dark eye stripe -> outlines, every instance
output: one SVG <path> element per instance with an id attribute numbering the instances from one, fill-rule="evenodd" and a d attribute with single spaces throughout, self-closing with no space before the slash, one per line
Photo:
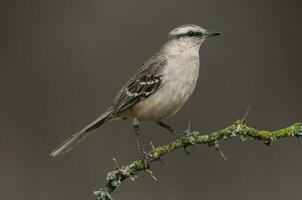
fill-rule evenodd
<path id="1" fill-rule="evenodd" d="M 182 37 L 196 37 L 204 35 L 200 32 L 196 32 L 190 31 L 189 32 L 181 34 L 176 35 L 176 37 L 179 37 L 177 38 Z"/>

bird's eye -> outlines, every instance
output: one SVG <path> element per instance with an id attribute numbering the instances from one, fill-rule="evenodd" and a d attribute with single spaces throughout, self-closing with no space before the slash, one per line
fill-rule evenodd
<path id="1" fill-rule="evenodd" d="M 195 33 L 193 31 L 189 31 L 187 34 L 190 36 L 195 36 Z"/>

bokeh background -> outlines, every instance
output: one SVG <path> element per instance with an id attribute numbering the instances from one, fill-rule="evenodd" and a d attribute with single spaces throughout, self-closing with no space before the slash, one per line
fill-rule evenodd
<path id="1" fill-rule="evenodd" d="M 174 117 L 166 121 L 175 129 L 184 130 L 190 120 L 194 129 L 206 133 L 225 127 L 243 116 L 249 105 L 248 124 L 261 129 L 278 129 L 302 120 L 302 65 L 301 54 L 302 48 L 301 1 L 283 1 L 255 0 L 251 1 L 195 0 L 184 1 L 166 0 L 149 1 L 59 0 L 1 0 L 0 5 L 0 141 L 0 200 L 68 200 L 94 199 L 92 192 L 105 184 L 106 172 L 114 168 L 113 157 L 122 165 L 138 158 L 135 135 L 128 120 L 109 123 L 71 152 L 55 159 L 49 157 L 50 151 L 73 133 L 92 121 L 110 105 L 116 93 L 143 61 L 156 51 L 165 40 L 169 31 L 176 26 L 189 23 L 224 32 L 223 37 L 210 38 L 201 49 L 201 74 L 196 91 L 184 108 Z M 271 148 L 256 141 L 242 142 L 237 139 L 220 144 L 228 158 L 225 162 L 214 150 L 202 145 L 190 148 L 192 155 L 187 157 L 181 149 L 163 158 L 165 165 L 155 163 L 152 168 L 159 181 L 155 182 L 148 176 L 142 173 L 134 183 L 126 183 L 114 193 L 114 199 L 175 200 L 185 199 L 224 200 L 268 200 L 301 199 L 302 144 L 300 139 L 292 138 L 276 142 Z M 150 149 L 149 141 L 159 146 L 175 139 L 168 132 L 151 123 L 143 123 L 142 128 L 144 144 Z"/>

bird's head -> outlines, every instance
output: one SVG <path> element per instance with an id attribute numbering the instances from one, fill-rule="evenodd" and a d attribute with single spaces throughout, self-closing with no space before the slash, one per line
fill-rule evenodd
<path id="1" fill-rule="evenodd" d="M 217 31 L 207 30 L 199 26 L 191 24 L 186 24 L 188 25 L 182 25 L 173 29 L 173 30 L 169 32 L 168 40 L 176 42 L 179 45 L 183 46 L 187 46 L 188 48 L 193 47 L 199 47 L 205 39 L 209 38 L 209 37 L 221 35 L 222 33 Z"/>

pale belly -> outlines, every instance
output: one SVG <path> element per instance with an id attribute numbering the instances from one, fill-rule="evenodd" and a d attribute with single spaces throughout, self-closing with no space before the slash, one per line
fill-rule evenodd
<path id="1" fill-rule="evenodd" d="M 138 103 L 131 108 L 131 112 L 134 117 L 141 121 L 159 121 L 163 119 L 171 116 L 175 114 L 178 110 L 182 108 L 185 103 L 192 94 L 195 88 L 198 76 L 199 70 L 199 63 L 194 62 L 190 63 L 186 62 L 184 66 L 176 70 L 172 67 L 166 69 L 164 73 L 164 78 L 162 87 L 156 92 L 152 95 L 146 99 Z"/>

